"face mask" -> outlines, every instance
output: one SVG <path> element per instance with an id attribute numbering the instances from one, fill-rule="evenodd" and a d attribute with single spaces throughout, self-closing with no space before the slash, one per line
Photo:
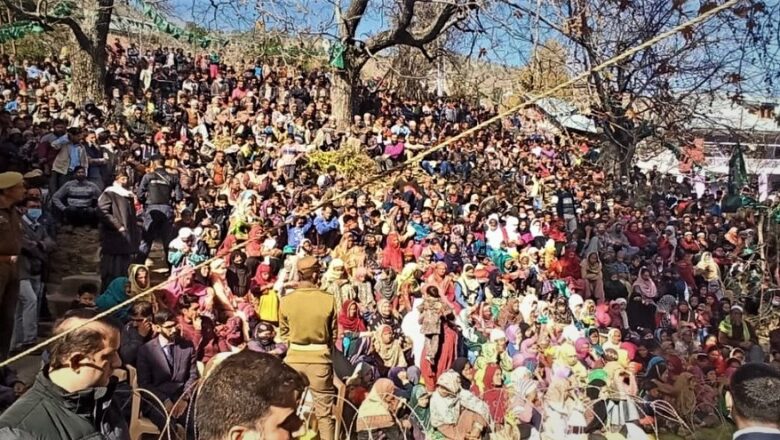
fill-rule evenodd
<path id="1" fill-rule="evenodd" d="M 28 218 L 34 221 L 38 220 L 41 216 L 42 214 L 42 209 L 40 208 L 29 208 L 26 214 Z"/>

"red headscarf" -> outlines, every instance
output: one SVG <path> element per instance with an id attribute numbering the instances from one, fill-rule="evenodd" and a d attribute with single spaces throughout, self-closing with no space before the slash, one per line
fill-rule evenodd
<path id="1" fill-rule="evenodd" d="M 581 263 L 579 258 L 576 253 L 576 249 L 571 248 L 567 248 L 563 257 L 559 258 L 559 264 L 561 268 L 561 277 L 566 278 L 570 277 L 576 280 L 580 279 L 582 277 L 581 270 Z"/>
<path id="2" fill-rule="evenodd" d="M 484 391 L 481 398 L 486 402 L 489 407 L 490 414 L 495 423 L 502 424 L 506 413 L 506 408 L 508 395 L 503 387 L 497 386 L 493 383 L 493 378 L 500 369 L 497 364 L 493 363 L 487 365 L 483 379 Z"/>
<path id="3" fill-rule="evenodd" d="M 383 256 L 381 266 L 383 268 L 392 268 L 396 273 L 400 273 L 403 268 L 403 252 L 401 249 L 401 245 L 400 238 L 398 233 L 393 232 L 388 235 L 385 248 L 383 252 Z"/>
<path id="4" fill-rule="evenodd" d="M 252 280 L 250 284 L 250 288 L 256 288 L 262 290 L 267 288 L 271 286 L 275 283 L 276 279 L 271 273 L 271 269 L 270 265 L 266 264 L 260 264 L 257 268 L 255 275 Z M 266 273 L 270 275 L 268 279 L 264 279 L 262 275 Z"/>
<path id="5" fill-rule="evenodd" d="M 366 327 L 358 312 L 358 314 L 354 317 L 349 317 L 349 309 L 353 304 L 357 307 L 356 301 L 352 300 L 348 300 L 343 303 L 338 318 L 338 325 L 343 331 L 358 332 L 362 332 L 366 331 Z"/>

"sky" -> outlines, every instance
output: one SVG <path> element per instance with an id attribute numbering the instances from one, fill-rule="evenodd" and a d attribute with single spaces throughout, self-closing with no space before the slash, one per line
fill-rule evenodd
<path id="1" fill-rule="evenodd" d="M 169 16 L 173 22 L 181 23 L 193 22 L 215 32 L 224 31 L 239 31 L 251 29 L 259 16 L 254 3 L 238 0 L 165 0 L 172 12 Z M 503 36 L 500 29 L 493 28 L 488 35 L 479 37 L 473 47 L 475 55 L 481 47 L 487 49 L 483 59 L 490 62 L 516 67 L 525 64 L 533 46 L 530 42 L 513 39 L 511 45 Z M 331 23 L 333 18 L 333 6 L 325 0 L 275 0 L 270 3 L 290 6 L 282 8 L 284 13 L 297 17 L 296 23 L 309 23 L 308 27 L 320 30 L 326 27 L 324 23 Z M 390 25 L 388 17 L 380 13 L 371 13 L 372 7 L 360 23 L 357 33 L 358 39 L 366 39 L 380 30 L 384 30 Z M 489 18 L 484 17 L 484 25 L 492 27 Z M 460 49 L 464 53 L 471 51 L 471 45 Z M 329 32 L 335 35 L 335 28 L 330 27 Z M 381 12 L 385 10 L 381 8 L 374 8 Z M 544 34 L 539 37 L 545 39 Z M 266 2 L 264 7 L 270 4 Z"/>
<path id="2" fill-rule="evenodd" d="M 259 0 L 255 3 L 249 0 L 163 0 L 168 2 L 173 11 L 172 17 L 181 22 L 193 22 L 213 31 L 234 31 L 251 29 L 258 16 L 256 4 L 268 9 L 269 5 L 276 5 L 275 14 L 295 17 L 295 29 L 307 27 L 321 31 L 327 23 L 331 23 L 333 18 L 333 5 L 327 0 L 277 0 L 267 1 Z M 542 40 L 558 37 L 551 30 L 543 31 L 538 35 L 532 36 L 531 32 L 511 34 L 512 29 L 507 29 L 506 23 L 516 23 L 517 20 L 499 16 L 502 12 L 507 16 L 507 11 L 500 11 L 492 17 L 481 12 L 482 23 L 488 30 L 487 35 L 478 37 L 473 46 L 460 46 L 459 51 L 465 54 L 472 50 L 475 56 L 481 48 L 487 49 L 482 60 L 511 67 L 518 67 L 524 65 L 530 57 L 533 48 L 532 37 Z M 369 11 L 361 22 L 357 32 L 357 38 L 363 40 L 390 25 L 388 17 L 380 13 L 386 9 L 370 6 Z M 767 0 L 767 8 L 773 8 L 780 0 Z M 331 26 L 328 30 L 331 34 L 335 34 L 335 29 Z M 370 0 L 372 5 L 376 2 L 388 0 Z M 695 1 L 689 7 L 697 9 Z M 775 45 L 769 50 L 775 50 L 779 46 Z M 345 4 L 350 0 L 342 0 Z"/>

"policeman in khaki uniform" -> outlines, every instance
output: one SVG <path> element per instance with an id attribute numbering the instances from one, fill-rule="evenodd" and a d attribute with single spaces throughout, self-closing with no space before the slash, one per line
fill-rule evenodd
<path id="1" fill-rule="evenodd" d="M 21 240 L 22 236 L 21 219 L 17 211 L 16 205 L 24 199 L 25 193 L 22 174 L 15 172 L 0 173 L 0 359 L 5 359 L 9 351 L 14 326 L 16 305 L 18 297 L 20 284 L 17 261 L 21 251 Z"/>
<path id="2" fill-rule="evenodd" d="M 300 281 L 296 289 L 280 300 L 280 336 L 289 346 L 285 362 L 308 378 L 314 402 L 320 440 L 333 440 L 335 424 L 332 414 L 332 407 L 336 390 L 333 384 L 333 369 L 331 357 L 337 333 L 337 313 L 335 299 L 332 295 L 320 289 L 317 284 L 320 273 L 320 264 L 316 258 L 309 256 L 298 259 L 297 268 Z"/>

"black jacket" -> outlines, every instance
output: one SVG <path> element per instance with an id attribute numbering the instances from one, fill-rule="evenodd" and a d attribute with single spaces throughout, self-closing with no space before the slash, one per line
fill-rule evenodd
<path id="1" fill-rule="evenodd" d="M 108 387 L 98 387 L 70 393 L 51 382 L 47 374 L 48 365 L 38 375 L 31 389 L 21 397 L 7 410 L 0 417 L 0 439 L 7 440 L 26 439 L 46 440 L 124 440 L 129 438 L 129 431 L 116 406 L 112 403 L 111 399 L 116 383 L 112 382 Z"/>
<path id="2" fill-rule="evenodd" d="M 98 198 L 98 214 L 100 221 L 101 243 L 104 253 L 115 255 L 125 255 L 137 252 L 140 240 L 140 233 L 132 196 L 122 196 L 110 187 Z M 125 228 L 125 232 L 118 232 L 121 227 Z"/>

